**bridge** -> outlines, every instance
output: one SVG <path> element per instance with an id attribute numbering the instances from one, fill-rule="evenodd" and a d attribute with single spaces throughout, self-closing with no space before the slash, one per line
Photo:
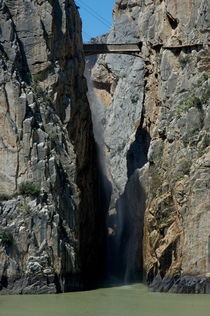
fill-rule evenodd
<path id="1" fill-rule="evenodd" d="M 132 55 L 137 54 L 141 52 L 142 43 L 140 41 L 139 43 L 119 44 L 85 44 L 83 45 L 85 56 L 89 56 L 99 54 L 124 54 L 128 54 Z"/>
<path id="2" fill-rule="evenodd" d="M 85 56 L 97 55 L 98 54 L 124 54 L 135 55 L 139 57 L 142 57 L 138 54 L 141 52 L 142 45 L 142 41 L 138 43 L 120 44 L 89 44 L 83 44 L 83 45 Z M 195 49 L 195 50 L 199 50 L 203 48 L 203 44 L 201 43 L 196 43 L 192 44 L 189 44 L 173 46 L 164 46 L 163 44 L 159 44 L 151 46 L 151 48 L 157 50 L 155 51 L 160 51 L 160 49 L 169 50 L 180 53 L 181 50 L 187 51 Z"/>

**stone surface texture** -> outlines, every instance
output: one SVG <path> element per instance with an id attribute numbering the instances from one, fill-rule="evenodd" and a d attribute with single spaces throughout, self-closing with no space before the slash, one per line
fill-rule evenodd
<path id="1" fill-rule="evenodd" d="M 145 277 L 153 290 L 192 293 L 209 293 L 210 262 L 209 243 L 210 227 L 210 60 L 210 5 L 208 0 L 185 1 L 149 0 L 145 1 L 117 0 L 113 12 L 114 24 L 107 38 L 107 43 L 143 42 L 141 58 L 123 55 L 101 55 L 92 71 L 92 79 L 103 109 L 102 121 L 107 174 L 113 189 L 108 221 L 109 233 L 112 237 L 121 234 L 126 222 L 130 222 L 129 232 L 137 229 L 138 245 L 134 247 L 132 255 L 137 254 L 138 262 L 143 261 Z M 132 257 L 130 252 L 127 259 L 128 270 L 139 269 L 138 263 L 133 263 L 133 269 L 129 266 Z M 114 216 L 120 218 L 123 225 L 113 220 Z M 143 243 L 141 242 L 143 225 L 144 232 Z M 124 246 L 125 252 L 131 247 Z"/>
<path id="2" fill-rule="evenodd" d="M 122 43 L 143 42 L 140 56 L 124 55 L 103 55 L 99 57 L 92 71 L 93 87 L 89 86 L 92 115 L 87 101 L 87 89 L 84 77 L 84 57 L 81 36 L 81 22 L 74 0 L 0 0 L 0 294 L 30 294 L 63 292 L 93 285 L 108 269 L 108 275 L 128 282 L 144 276 L 152 290 L 191 293 L 210 293 L 210 58 L 210 15 L 209 0 L 116 0 L 113 11 L 114 23 L 109 33 L 96 41 L 111 43 Z M 35 192 L 23 193 L 22 187 L 31 183 Z M 95 62 L 94 57 L 89 63 L 89 69 Z"/>
<path id="3" fill-rule="evenodd" d="M 96 276 L 101 264 L 94 259 L 101 249 L 99 216 L 95 212 L 98 207 L 95 187 L 99 190 L 97 169 L 90 111 L 86 96 L 86 83 L 83 76 L 84 60 L 81 36 L 81 21 L 74 1 L 51 0 L 47 1 L 37 0 L 0 0 L 0 195 L 1 199 L 0 210 L 0 292 L 4 294 L 29 294 L 61 292 L 81 288 L 84 276 L 80 271 L 92 278 L 92 271 Z M 32 182 L 34 187 L 40 190 L 39 197 L 18 194 L 20 185 L 27 181 Z M 97 233 L 97 242 L 92 242 Z"/>

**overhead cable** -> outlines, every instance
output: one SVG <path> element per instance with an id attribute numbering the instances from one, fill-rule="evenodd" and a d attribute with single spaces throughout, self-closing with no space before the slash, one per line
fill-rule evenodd
<path id="1" fill-rule="evenodd" d="M 83 7 L 83 5 L 80 7 L 89 13 L 89 14 L 96 18 L 96 19 L 107 27 L 109 28 L 112 26 L 110 25 L 103 21 L 105 20 L 97 14 L 97 15 L 92 12 L 92 10 L 91 10 L 87 7 Z M 80 0 L 76 0 L 79 2 L 80 2 Z"/>
<path id="2" fill-rule="evenodd" d="M 99 14 L 97 11 L 87 4 L 82 0 L 76 0 L 79 2 L 94 13 L 95 14 L 106 23 L 110 26 L 112 25 L 112 22 L 108 20 Z"/>

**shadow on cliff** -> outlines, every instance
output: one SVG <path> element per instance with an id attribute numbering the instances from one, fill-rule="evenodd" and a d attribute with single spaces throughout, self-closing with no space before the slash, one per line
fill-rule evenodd
<path id="1" fill-rule="evenodd" d="M 140 181 L 139 169 L 143 167 L 147 162 L 147 155 L 150 142 L 150 134 L 140 125 L 137 130 L 134 141 L 131 145 L 127 153 L 127 172 L 128 180 L 123 194 L 118 199 L 116 203 L 116 213 L 110 217 L 110 226 L 116 228 L 108 236 L 108 243 L 109 253 L 108 268 L 109 272 L 107 285 L 113 286 L 138 282 L 143 281 L 143 242 L 144 220 L 145 205 L 146 197 L 144 189 Z"/>
<path id="2" fill-rule="evenodd" d="M 107 232 L 106 221 L 107 213 L 109 208 L 112 190 L 112 186 L 105 174 L 99 160 L 100 153 L 98 147 L 94 141 L 93 148 L 93 153 L 92 157 L 94 160 L 92 166 L 93 166 L 92 175 L 93 173 L 92 184 L 91 183 L 93 195 L 91 196 L 86 195 L 86 202 L 84 199 L 81 211 L 84 215 L 80 217 L 80 252 L 83 289 L 88 290 L 99 287 L 103 284 L 103 281 L 106 276 L 107 240 Z M 90 213 L 88 215 L 85 210 L 90 204 L 94 205 Z"/>
<path id="3" fill-rule="evenodd" d="M 146 129 L 141 127 L 143 123 L 142 121 L 136 132 L 135 139 L 133 143 L 131 144 L 129 149 L 127 153 L 127 174 L 128 180 L 137 168 L 138 169 L 139 169 L 143 167 L 147 162 L 147 155 L 150 143 L 151 138 L 149 134 L 146 130 Z"/>
<path id="4" fill-rule="evenodd" d="M 136 170 L 130 178 L 127 184 L 124 192 L 117 201 L 116 206 L 116 214 L 112 219 L 116 228 L 116 235 L 108 235 L 109 252 L 109 276 L 107 282 L 108 284 L 119 285 L 132 283 L 141 281 L 143 277 L 143 246 L 142 248 L 143 234 L 144 215 L 145 207 L 145 193 L 143 188 L 140 183 L 138 170 Z"/>

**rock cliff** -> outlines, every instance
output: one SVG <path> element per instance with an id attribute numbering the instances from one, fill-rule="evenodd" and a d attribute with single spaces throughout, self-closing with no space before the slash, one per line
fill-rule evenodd
<path id="1" fill-rule="evenodd" d="M 209 55 L 210 33 L 210 11 L 208 0 L 185 1 L 151 0 L 146 1 L 136 0 L 116 0 L 113 12 L 114 24 L 107 37 L 107 43 L 121 43 L 142 42 L 142 51 L 139 57 L 120 55 L 101 55 L 92 71 L 92 80 L 103 107 L 101 120 L 104 131 L 105 157 L 108 178 L 112 184 L 113 190 L 108 219 L 108 230 L 111 249 L 121 249 L 111 266 L 120 265 L 128 280 L 139 274 L 143 263 L 144 275 L 153 290 L 202 293 L 210 291 L 210 266 L 209 251 L 210 239 L 209 235 L 210 221 L 210 63 Z"/>
<path id="2" fill-rule="evenodd" d="M 153 290 L 177 292 L 210 292 L 210 78 L 209 46 L 210 42 L 210 13 L 208 0 L 173 0 L 116 0 L 113 15 L 115 20 L 111 31 L 103 38 L 109 43 L 123 43 L 142 42 L 141 55 L 103 55 L 99 57 L 92 72 L 95 95 L 88 91 L 92 104 L 92 118 L 86 96 L 87 89 L 84 77 L 84 57 L 81 36 L 81 22 L 73 0 L 0 0 L 0 211 L 0 292 L 13 294 L 54 293 L 90 287 L 107 272 L 109 276 L 128 282 L 145 277 Z"/>
<path id="3" fill-rule="evenodd" d="M 52 293 L 81 288 L 88 277 L 92 280 L 100 274 L 101 262 L 96 260 L 97 253 L 101 253 L 103 238 L 103 214 L 98 214 L 100 192 L 99 175 L 97 167 L 89 106 L 86 97 L 86 83 L 83 76 L 84 60 L 81 36 L 81 22 L 74 1 L 51 0 L 47 1 L 37 0 L 0 0 L 0 200 L 0 293 Z"/>

